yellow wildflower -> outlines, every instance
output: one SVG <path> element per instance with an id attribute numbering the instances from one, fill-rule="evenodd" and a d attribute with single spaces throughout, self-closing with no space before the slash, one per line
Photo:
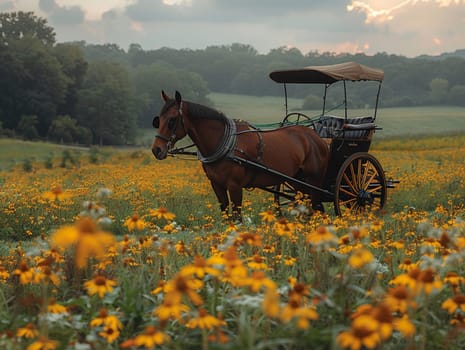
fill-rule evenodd
<path id="1" fill-rule="evenodd" d="M 163 207 L 159 207 L 159 208 L 154 210 L 152 209 L 150 210 L 150 214 L 158 219 L 164 218 L 166 220 L 173 220 L 176 216 L 176 215 L 170 212 L 165 208 Z"/>
<path id="2" fill-rule="evenodd" d="M 188 321 L 186 325 L 187 328 L 194 328 L 205 329 L 209 330 L 214 328 L 217 327 L 226 325 L 226 322 L 209 314 L 208 313 L 205 309 L 201 308 L 198 311 L 198 316 L 197 318 L 193 318 Z"/>
<path id="3" fill-rule="evenodd" d="M 443 302 L 442 307 L 443 309 L 447 310 L 450 314 L 454 314 L 456 311 L 460 311 L 465 312 L 465 295 L 461 294 L 457 294 L 450 298 L 449 298 Z"/>
<path id="4" fill-rule="evenodd" d="M 53 246 L 62 249 L 66 249 L 70 247 L 75 247 L 75 262 L 77 267 L 81 268 L 85 267 L 89 258 L 94 257 L 98 259 L 102 259 L 109 247 L 115 244 L 115 240 L 112 234 L 99 230 L 95 222 L 90 217 L 83 217 L 74 226 L 66 226 L 59 229 L 52 235 L 51 242 Z"/>
<path id="5" fill-rule="evenodd" d="M 51 201 L 67 199 L 67 198 L 71 197 L 70 194 L 64 191 L 63 190 L 61 186 L 56 186 L 51 189 L 51 190 L 44 193 L 43 194 L 43 198 L 44 198 Z"/>
<path id="6" fill-rule="evenodd" d="M 369 315 L 361 315 L 353 320 L 350 330 L 340 333 L 337 337 L 337 342 L 341 347 L 345 348 L 349 348 L 352 350 L 358 350 L 364 347 L 368 349 L 373 349 L 379 345 L 380 341 L 380 336 L 378 330 L 379 325 L 377 321 L 373 317 Z"/>
<path id="7" fill-rule="evenodd" d="M 34 342 L 27 347 L 27 350 L 55 350 L 58 346 L 59 343 L 57 341 L 46 338 L 48 337 L 41 336 L 38 340 Z"/>
<path id="8" fill-rule="evenodd" d="M 113 291 L 113 287 L 117 284 L 115 281 L 108 279 L 105 276 L 101 275 L 95 275 L 93 279 L 84 283 L 84 285 L 88 292 L 88 294 L 92 296 L 92 295 L 97 294 L 101 298 L 103 298 L 106 293 L 109 293 Z"/>
<path id="9" fill-rule="evenodd" d="M 26 261 L 21 261 L 18 269 L 15 269 L 13 272 L 14 275 L 18 275 L 21 284 L 27 284 L 33 282 L 34 276 L 34 271 L 28 265 Z"/>
<path id="10" fill-rule="evenodd" d="M 35 326 L 33 324 L 29 323 L 25 326 L 17 329 L 16 334 L 17 337 L 26 338 L 31 339 L 37 337 L 39 333 Z"/>
<path id="11" fill-rule="evenodd" d="M 123 225 L 123 226 L 127 227 L 129 231 L 137 230 L 140 231 L 145 229 L 147 225 L 147 223 L 142 219 L 137 215 L 139 214 L 134 213 L 130 218 L 126 219 Z"/>
<path id="12" fill-rule="evenodd" d="M 140 334 L 135 337 L 133 342 L 136 347 L 140 347 L 142 346 L 148 349 L 153 349 L 155 346 L 164 344 L 170 340 L 169 336 L 152 326 L 147 326 L 144 333 Z"/>
<path id="13" fill-rule="evenodd" d="M 374 256 L 373 255 L 369 250 L 362 248 L 356 250 L 352 252 L 348 260 L 348 264 L 352 267 L 356 269 L 362 268 L 369 264 L 374 260 Z"/>

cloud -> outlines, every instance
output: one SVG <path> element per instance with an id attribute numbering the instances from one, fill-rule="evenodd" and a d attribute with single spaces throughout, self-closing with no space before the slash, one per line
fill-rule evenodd
<path id="1" fill-rule="evenodd" d="M 352 1 L 350 5 L 346 6 L 348 11 L 356 11 L 364 13 L 366 17 L 365 23 L 377 22 L 380 23 L 393 20 L 398 12 L 405 10 L 409 6 L 412 10 L 415 5 L 419 5 L 422 3 L 430 3 L 438 7 L 448 7 L 452 5 L 456 5 L 465 4 L 465 0 L 413 0 L 393 1 L 389 1 L 385 6 L 379 5 L 380 1 L 370 1 Z"/>
<path id="2" fill-rule="evenodd" d="M 370 54 L 385 52 L 409 56 L 454 51 L 465 47 L 463 36 L 465 29 L 465 0 L 256 0 L 34 0 L 0 0 L 1 8 L 26 11 L 37 11 L 38 16 L 44 16 L 55 29 L 58 41 L 84 40 L 90 43 L 115 43 L 126 49 L 131 43 L 136 43 L 147 49 L 155 49 L 165 46 L 177 49 L 201 49 L 214 45 L 249 44 L 263 54 L 279 47 L 296 47 L 304 54 L 310 51 L 331 52 L 363 52 Z"/>
<path id="3" fill-rule="evenodd" d="M 14 2 L 12 1 L 7 1 L 0 3 L 0 12 L 9 11 L 15 10 L 14 9 Z"/>
<path id="4" fill-rule="evenodd" d="M 40 10 L 41 10 L 48 13 L 52 12 L 57 6 L 56 2 L 53 0 L 39 0 L 39 6 Z"/>
<path id="5" fill-rule="evenodd" d="M 50 20 L 51 18 L 51 23 L 58 25 L 66 25 L 71 26 L 83 23 L 85 14 L 81 7 L 77 6 L 72 6 L 70 7 L 56 7 L 51 13 Z"/>

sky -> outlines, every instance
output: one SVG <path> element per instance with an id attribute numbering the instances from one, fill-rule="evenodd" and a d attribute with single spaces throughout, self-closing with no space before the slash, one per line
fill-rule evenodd
<path id="1" fill-rule="evenodd" d="M 312 51 L 338 53 L 363 53 L 371 55 L 381 52 L 412 57 L 424 54 L 435 55 L 465 48 L 465 0 L 373 0 L 365 1 L 343 0 L 0 0 L 0 12 L 33 11 L 37 16 L 47 19 L 48 24 L 55 29 L 57 42 L 82 40 L 94 44 L 114 43 L 127 50 L 130 44 L 139 44 L 145 50 L 167 47 L 178 49 L 204 49 L 209 46 L 228 45 L 235 43 L 248 44 L 264 55 L 273 49 L 284 47 L 298 49 L 304 54 Z"/>

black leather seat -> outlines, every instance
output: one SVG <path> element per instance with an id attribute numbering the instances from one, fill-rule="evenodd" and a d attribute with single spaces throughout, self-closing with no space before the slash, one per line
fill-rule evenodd
<path id="1" fill-rule="evenodd" d="M 368 137 L 370 133 L 376 126 L 373 122 L 373 117 L 366 117 L 348 118 L 346 121 L 344 118 L 333 116 L 322 116 L 313 124 L 316 132 L 323 138 L 355 138 L 355 139 Z"/>

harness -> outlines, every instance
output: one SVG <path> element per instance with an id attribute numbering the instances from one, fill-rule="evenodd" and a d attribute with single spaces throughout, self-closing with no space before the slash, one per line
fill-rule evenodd
<path id="1" fill-rule="evenodd" d="M 202 155 L 198 149 L 197 156 L 200 161 L 205 164 L 209 164 L 223 159 L 230 156 L 234 152 L 237 140 L 238 133 L 235 131 L 237 130 L 236 123 L 232 120 L 228 118 L 226 120 L 224 133 L 221 144 L 217 148 L 215 152 L 210 155 Z"/>

